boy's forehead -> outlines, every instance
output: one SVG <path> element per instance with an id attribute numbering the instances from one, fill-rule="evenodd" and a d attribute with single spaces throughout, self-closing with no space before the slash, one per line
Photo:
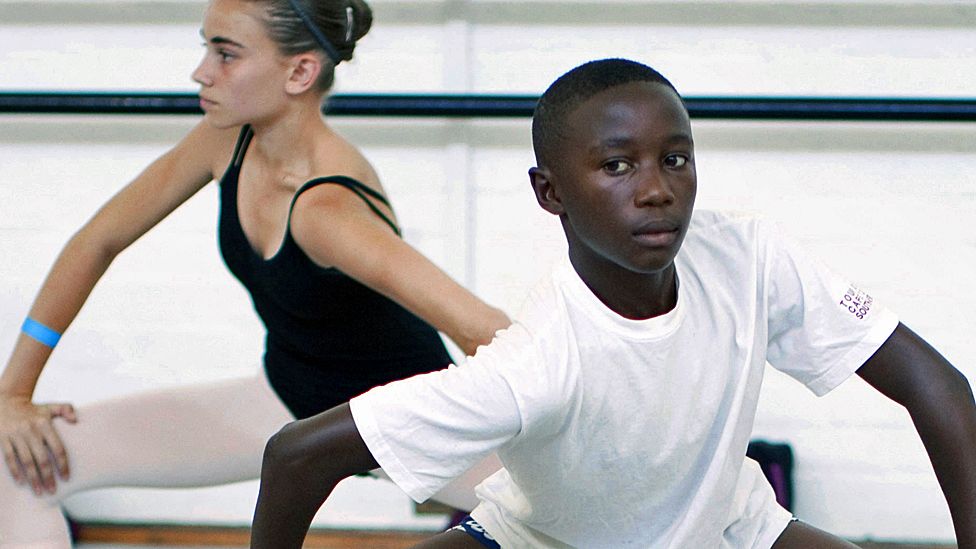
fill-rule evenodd
<path id="1" fill-rule="evenodd" d="M 631 82 L 603 90 L 584 100 L 568 113 L 564 122 L 567 135 L 582 138 L 572 140 L 581 144 L 593 141 L 605 133 L 638 125 L 643 122 L 663 133 L 687 132 L 690 137 L 690 122 L 683 104 L 675 91 L 663 84 L 652 82 Z"/>
<path id="2" fill-rule="evenodd" d="M 631 82 L 611 87 L 600 91 L 582 101 L 568 113 L 567 122 L 585 121 L 589 122 L 595 119 L 618 118 L 621 113 L 632 110 L 636 106 L 648 107 L 655 111 L 666 111 L 666 115 L 672 114 L 673 109 L 667 107 L 679 106 L 683 110 L 680 99 L 674 91 L 665 85 L 654 82 Z"/>

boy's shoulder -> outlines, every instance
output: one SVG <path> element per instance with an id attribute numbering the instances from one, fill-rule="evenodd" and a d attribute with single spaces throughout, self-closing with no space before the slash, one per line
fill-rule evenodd
<path id="1" fill-rule="evenodd" d="M 544 276 L 539 279 L 523 301 L 515 316 L 516 320 L 534 334 L 541 334 L 559 327 L 565 317 L 565 304 L 562 289 L 569 277 L 576 276 L 572 268 L 568 258 L 560 258 Z"/>
<path id="2" fill-rule="evenodd" d="M 676 263 L 689 269 L 697 269 L 709 275 L 750 270 L 767 262 L 780 251 L 785 249 L 792 253 L 797 251 L 796 245 L 776 222 L 754 212 L 745 211 L 701 210 L 696 209 L 680 251 L 676 259 Z"/>
<path id="3" fill-rule="evenodd" d="M 760 215 L 753 212 L 728 210 L 712 210 L 696 209 L 693 214 L 682 250 L 686 252 L 701 248 L 712 250 L 725 248 L 730 246 L 734 248 L 740 246 L 753 247 L 767 222 Z"/>
<path id="4" fill-rule="evenodd" d="M 735 230 L 735 228 L 746 228 L 753 227 L 761 223 L 763 219 L 761 215 L 755 212 L 744 210 L 723 210 L 695 209 L 692 216 L 690 228 L 691 231 L 716 230 Z"/>

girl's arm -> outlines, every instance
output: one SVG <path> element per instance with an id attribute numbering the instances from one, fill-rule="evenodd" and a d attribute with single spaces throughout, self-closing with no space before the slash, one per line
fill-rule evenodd
<path id="1" fill-rule="evenodd" d="M 926 449 L 948 504 L 959 549 L 976 549 L 976 406 L 970 385 L 966 378 L 932 347 L 904 325 L 899 324 L 891 336 L 856 373 L 879 391 L 906 408 Z"/>
<path id="2" fill-rule="evenodd" d="M 215 130 L 207 123 L 201 122 L 176 146 L 155 161 L 106 203 L 66 244 L 44 281 L 29 312 L 29 318 L 59 333 L 63 333 L 77 315 L 96 284 L 117 255 L 205 185 L 212 179 L 216 155 L 229 155 L 228 142 L 233 146 L 235 132 Z M 0 445 L 7 467 L 18 482 L 29 481 L 36 493 L 55 491 L 55 471 L 63 478 L 68 478 L 69 470 L 66 453 L 52 423 L 54 416 L 75 421 L 74 410 L 66 404 L 36 406 L 31 402 L 36 383 L 53 349 L 22 333 L 18 338 L 13 351 L 0 378 Z"/>
<path id="3" fill-rule="evenodd" d="M 291 229 L 296 241 L 312 260 L 323 266 L 334 266 L 350 276 L 400 304 L 445 334 L 460 347 L 466 355 L 473 355 L 478 346 L 489 343 L 497 331 L 508 327 L 511 322 L 504 312 L 487 304 L 455 281 L 427 258 L 396 235 L 352 193 L 345 189 L 332 186 L 319 186 L 302 194 L 297 201 L 291 217 Z"/>

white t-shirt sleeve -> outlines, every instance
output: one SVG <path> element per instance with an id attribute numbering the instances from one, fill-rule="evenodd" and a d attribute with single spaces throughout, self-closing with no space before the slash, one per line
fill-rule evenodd
<path id="1" fill-rule="evenodd" d="M 490 345 L 479 348 L 477 354 L 462 365 L 390 383 L 372 390 L 351 400 L 350 407 L 357 427 L 371 453 L 389 477 L 415 501 L 424 501 L 485 457 L 514 438 L 523 429 L 524 413 L 512 387 L 518 383 L 513 377 L 530 375 L 526 368 L 536 355 L 531 345 L 526 344 L 530 339 L 516 326 L 500 333 Z"/>
<path id="2" fill-rule="evenodd" d="M 803 383 L 818 396 L 827 393 L 849 377 L 885 342 L 898 324 L 897 317 L 862 289 L 835 274 L 819 262 L 809 257 L 796 245 L 784 237 L 782 231 L 766 222 L 760 222 L 759 241 L 765 252 L 764 278 L 766 289 L 768 320 L 767 360 L 772 365 Z"/>

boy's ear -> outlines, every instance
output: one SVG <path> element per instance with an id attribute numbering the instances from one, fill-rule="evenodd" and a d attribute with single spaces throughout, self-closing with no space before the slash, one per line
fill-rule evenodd
<path id="1" fill-rule="evenodd" d="M 543 209 L 552 214 L 557 215 L 563 214 L 564 210 L 555 189 L 552 184 L 549 171 L 544 168 L 534 167 L 529 170 L 530 181 L 538 203 Z"/>
<path id="2" fill-rule="evenodd" d="M 289 65 L 290 71 L 289 77 L 286 83 L 286 92 L 293 94 L 300 94 L 314 86 L 322 69 L 321 60 L 315 55 L 311 53 L 304 53 L 293 56 Z"/>

